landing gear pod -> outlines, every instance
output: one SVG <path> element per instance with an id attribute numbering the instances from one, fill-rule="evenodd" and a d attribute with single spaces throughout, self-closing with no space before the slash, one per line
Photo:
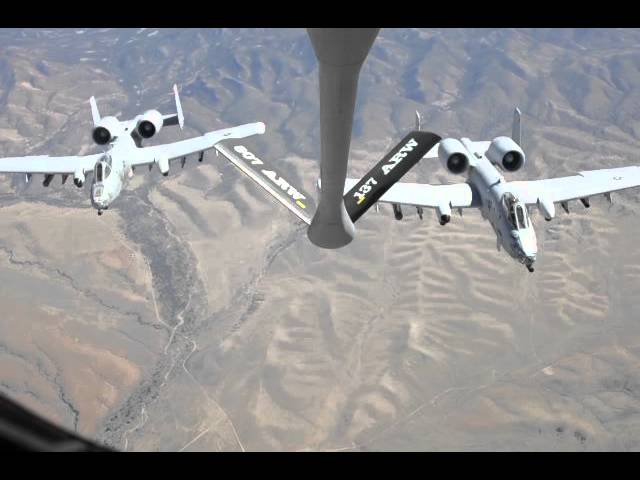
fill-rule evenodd
<path id="1" fill-rule="evenodd" d="M 85 181 L 85 176 L 83 171 L 81 170 L 77 170 L 74 174 L 74 183 L 78 188 L 82 187 Z"/>
<path id="2" fill-rule="evenodd" d="M 544 217 L 546 221 L 551 221 L 555 216 L 555 207 L 554 202 L 549 199 L 545 197 L 539 197 L 537 203 L 538 208 Z"/>
<path id="3" fill-rule="evenodd" d="M 155 160 L 156 164 L 157 164 L 159 169 L 163 176 L 168 176 L 169 172 L 169 161 L 167 157 L 160 157 Z"/>
<path id="4" fill-rule="evenodd" d="M 445 225 L 450 222 L 451 218 L 451 208 L 450 204 L 444 204 L 436 207 L 436 211 L 440 225 L 444 226 Z"/>

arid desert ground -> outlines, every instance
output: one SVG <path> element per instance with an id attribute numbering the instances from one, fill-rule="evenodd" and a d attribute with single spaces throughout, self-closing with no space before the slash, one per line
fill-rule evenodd
<path id="1" fill-rule="evenodd" d="M 164 179 L 156 169 L 138 171 L 124 193 L 101 218 L 90 205 L 88 184 L 82 190 L 57 178 L 45 189 L 36 175 L 28 185 L 20 175 L 0 175 L 0 391 L 59 424 L 118 449 L 132 451 L 225 450 L 640 450 L 640 189 L 615 194 L 612 206 L 602 197 L 593 198 L 589 210 L 576 201 L 549 224 L 534 210 L 540 253 L 534 274 L 496 250 L 495 235 L 477 211 L 466 211 L 442 228 L 431 211 L 422 220 L 409 208 L 398 222 L 387 205 L 358 221 L 356 241 L 339 251 L 320 250 L 308 241 L 304 225 L 220 157 L 210 152 L 201 165 L 194 159 Z M 0 29 L 0 156 L 84 154 L 100 151 L 91 142 L 88 98 L 95 94 L 102 113 L 128 118 L 151 108 L 172 113 L 171 85 L 180 85 L 186 130 L 165 128 L 152 143 L 173 141 L 235 124 L 264 120 L 268 132 L 245 143 L 313 195 L 319 170 L 319 112 L 315 58 L 304 29 L 96 29 L 30 30 Z M 564 176 L 583 170 L 640 164 L 640 30 L 383 29 L 362 69 L 348 176 L 360 177 L 413 126 L 413 111 L 421 111 L 424 127 L 445 136 L 466 136 L 479 140 L 509 133 L 513 107 L 521 108 L 527 165 L 508 179 Z M 404 180 L 439 183 L 463 181 L 438 164 L 422 161 Z"/>

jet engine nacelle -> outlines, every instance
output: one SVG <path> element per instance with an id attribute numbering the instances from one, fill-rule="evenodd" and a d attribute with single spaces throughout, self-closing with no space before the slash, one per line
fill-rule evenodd
<path id="1" fill-rule="evenodd" d="M 452 138 L 447 138 L 440 141 L 438 149 L 438 155 L 440 160 L 452 174 L 463 174 L 469 167 L 469 163 L 468 152 L 459 140 Z"/>
<path id="2" fill-rule="evenodd" d="M 486 157 L 495 165 L 501 165 L 506 171 L 513 172 L 522 168 L 525 164 L 526 158 L 524 152 L 516 142 L 509 137 L 503 136 L 494 139 L 491 143 L 486 153 Z"/>
<path id="3" fill-rule="evenodd" d="M 157 164 L 160 171 L 164 176 L 168 176 L 169 170 L 169 161 L 167 157 L 160 157 L 155 160 L 156 164 Z"/>
<path id="4" fill-rule="evenodd" d="M 78 169 L 74 174 L 74 183 L 78 188 L 82 187 L 85 181 L 85 177 L 84 173 L 82 169 Z"/>
<path id="5" fill-rule="evenodd" d="M 451 218 L 451 208 L 450 204 L 443 204 L 436 207 L 436 212 L 439 221 L 442 226 L 450 222 Z"/>
<path id="6" fill-rule="evenodd" d="M 137 131 L 140 136 L 145 139 L 148 139 L 152 137 L 160 131 L 163 125 L 163 118 L 161 113 L 156 110 L 149 110 L 142 115 L 138 123 L 137 127 Z"/>
<path id="7" fill-rule="evenodd" d="M 555 216 L 555 206 L 553 202 L 549 198 L 543 197 L 538 198 L 537 205 L 539 210 L 547 221 L 552 220 Z"/>
<path id="8" fill-rule="evenodd" d="M 92 134 L 94 142 L 99 145 L 105 145 L 111 141 L 118 134 L 120 123 L 115 117 L 111 116 L 101 118 L 95 125 Z"/>

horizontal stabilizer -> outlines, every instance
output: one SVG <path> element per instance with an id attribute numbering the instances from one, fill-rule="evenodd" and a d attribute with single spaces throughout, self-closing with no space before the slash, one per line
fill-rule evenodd
<path id="1" fill-rule="evenodd" d="M 316 207 L 312 198 L 299 188 L 292 185 L 286 180 L 289 176 L 282 176 L 271 164 L 267 165 L 262 159 L 254 154 L 243 144 L 226 140 L 215 145 L 215 148 L 243 173 L 265 190 L 309 226 L 311 222 L 311 216 Z"/>
<path id="2" fill-rule="evenodd" d="M 399 143 L 343 197 L 347 212 L 353 222 L 357 221 L 391 186 L 397 182 L 433 147 L 442 139 L 439 135 L 425 131 L 412 131 Z"/>

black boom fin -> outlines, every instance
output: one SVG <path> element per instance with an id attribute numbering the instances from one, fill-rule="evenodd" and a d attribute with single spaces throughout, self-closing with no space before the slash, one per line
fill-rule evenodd
<path id="1" fill-rule="evenodd" d="M 368 209 L 376 203 L 379 199 L 391 186 L 397 182 L 433 147 L 442 139 L 439 135 L 424 131 L 412 131 L 399 143 L 347 193 L 343 197 L 346 209 L 352 221 L 356 222 Z"/>

